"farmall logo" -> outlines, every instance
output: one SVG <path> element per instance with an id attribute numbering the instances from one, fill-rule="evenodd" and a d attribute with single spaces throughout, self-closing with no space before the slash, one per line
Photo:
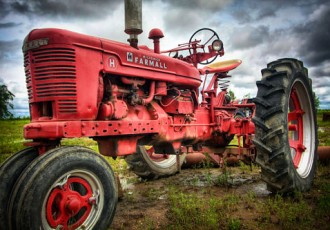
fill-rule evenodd
<path id="1" fill-rule="evenodd" d="M 158 58 L 147 56 L 146 55 L 140 56 L 134 56 L 132 52 L 127 52 L 127 61 L 133 63 L 142 65 L 152 67 L 163 69 L 167 69 L 167 66 L 165 62 L 160 62 L 162 61 Z"/>

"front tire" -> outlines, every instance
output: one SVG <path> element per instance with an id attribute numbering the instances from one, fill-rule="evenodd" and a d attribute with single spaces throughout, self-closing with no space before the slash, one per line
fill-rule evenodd
<path id="1" fill-rule="evenodd" d="M 307 69 L 304 67 L 302 62 L 294 59 L 281 59 L 268 64 L 266 69 L 262 69 L 262 80 L 257 82 L 258 90 L 257 96 L 254 100 L 256 107 L 256 114 L 252 121 L 255 123 L 255 137 L 254 141 L 257 151 L 257 162 L 261 167 L 261 172 L 262 178 L 267 184 L 268 189 L 273 192 L 286 193 L 296 191 L 306 191 L 310 189 L 316 172 L 317 148 L 317 139 L 316 116 L 311 81 L 308 77 Z"/>
<path id="2" fill-rule="evenodd" d="M 24 172 L 17 183 L 12 195 L 9 208 L 11 229 L 74 229 L 78 228 L 87 229 L 107 229 L 111 223 L 115 212 L 117 201 L 117 187 L 113 172 L 110 166 L 102 156 L 89 149 L 81 147 L 61 147 L 49 151 L 34 161 Z"/>
<path id="3" fill-rule="evenodd" d="M 7 210 L 10 196 L 16 182 L 23 171 L 31 162 L 39 156 L 38 151 L 31 147 L 20 151 L 16 153 L 9 158 L 1 165 L 0 170 L 0 226 L 8 226 L 7 214 Z"/>

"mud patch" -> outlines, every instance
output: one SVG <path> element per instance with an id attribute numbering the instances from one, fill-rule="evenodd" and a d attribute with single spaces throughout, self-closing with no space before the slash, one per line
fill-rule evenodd
<path id="1" fill-rule="evenodd" d="M 224 196 L 228 193 L 241 194 L 253 193 L 259 197 L 265 197 L 270 194 L 266 189 L 266 185 L 260 181 L 260 177 L 259 172 L 246 172 L 239 169 L 230 169 L 229 172 L 219 168 L 205 169 L 186 169 L 173 176 L 150 181 L 144 181 L 132 173 L 119 174 L 119 177 L 124 195 L 118 203 L 117 209 L 111 229 L 149 229 L 147 228 L 163 229 L 170 221 L 168 218 L 169 202 L 168 197 L 169 191 L 172 187 L 181 188 L 179 190 L 187 193 L 203 191 L 202 198 L 208 199 L 215 194 L 219 196 Z"/>

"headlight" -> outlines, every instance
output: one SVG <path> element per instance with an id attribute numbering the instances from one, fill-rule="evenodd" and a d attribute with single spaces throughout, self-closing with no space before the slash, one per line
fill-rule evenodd
<path id="1" fill-rule="evenodd" d="M 221 51 L 223 48 L 223 44 L 221 40 L 214 40 L 212 43 L 212 49 L 215 51 Z"/>

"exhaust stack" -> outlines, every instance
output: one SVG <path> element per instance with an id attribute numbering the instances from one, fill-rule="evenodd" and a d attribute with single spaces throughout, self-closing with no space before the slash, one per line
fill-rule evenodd
<path id="1" fill-rule="evenodd" d="M 138 35 L 142 33 L 143 32 L 142 27 L 142 0 L 125 0 L 125 33 L 126 33 L 130 36 L 128 40 L 131 46 L 137 48 L 138 46 Z"/>

